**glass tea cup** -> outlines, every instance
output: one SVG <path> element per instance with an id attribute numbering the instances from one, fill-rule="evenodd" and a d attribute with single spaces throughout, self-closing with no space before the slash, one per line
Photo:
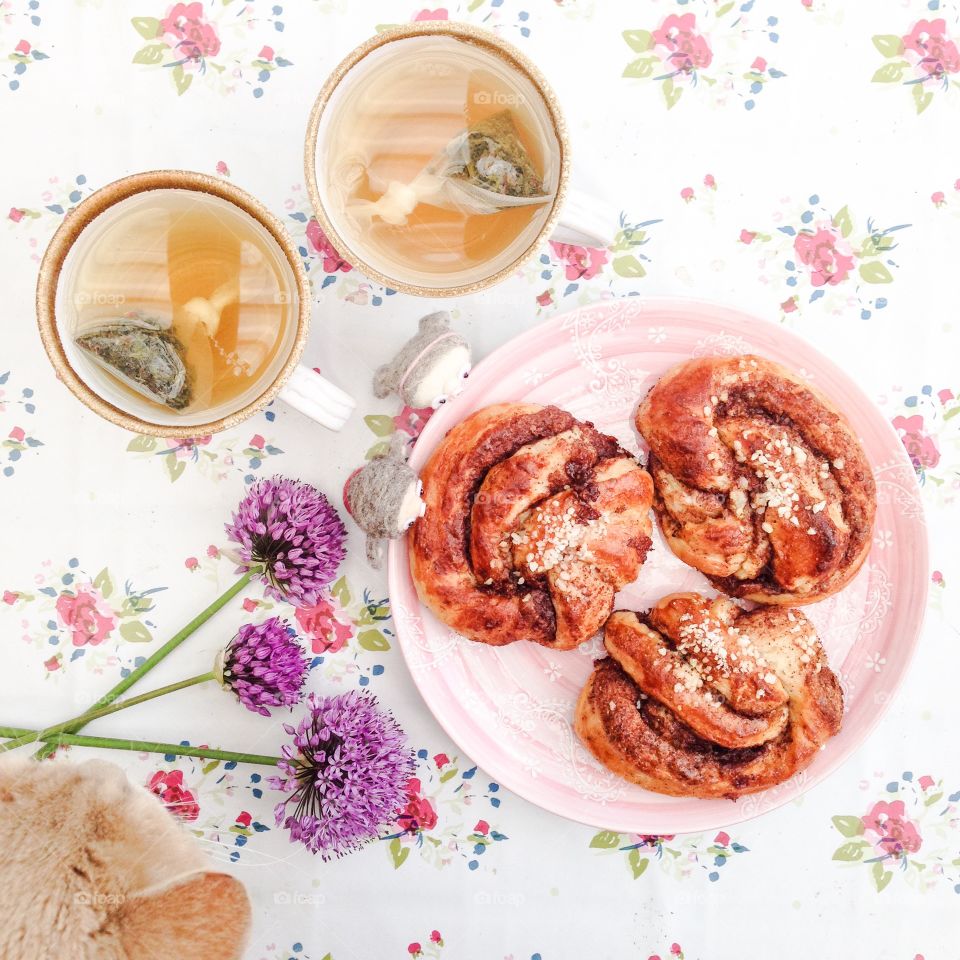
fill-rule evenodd
<path id="1" fill-rule="evenodd" d="M 111 183 L 87 197 L 64 218 L 43 256 L 37 288 L 37 314 L 42 342 L 58 376 L 82 403 L 109 421 L 131 431 L 160 437 L 187 438 L 210 434 L 234 426 L 279 398 L 333 431 L 343 427 L 355 404 L 350 396 L 312 370 L 299 364 L 310 326 L 311 292 L 296 246 L 280 223 L 252 196 L 220 178 L 187 171 L 163 170 L 136 174 Z M 186 283 L 213 255 L 204 245 L 205 237 L 226 243 L 237 274 L 213 289 L 195 289 L 187 303 L 174 303 L 173 285 Z M 195 368 L 191 346 L 183 347 L 182 318 L 187 317 L 205 349 L 202 374 Z M 210 331 L 220 326 L 231 338 L 229 352 Z M 182 247 L 177 263 L 182 278 L 172 273 L 176 246 Z"/>
<path id="2" fill-rule="evenodd" d="M 608 205 L 569 188 L 569 153 L 564 120 L 555 96 L 538 69 L 518 50 L 483 28 L 445 21 L 424 21 L 386 29 L 351 52 L 335 69 L 319 93 L 311 113 L 305 145 L 305 175 L 312 206 L 326 237 L 341 255 L 369 277 L 393 289 L 421 296 L 444 297 L 477 292 L 505 278 L 534 256 L 547 236 L 593 246 L 606 246 L 614 213 Z M 470 156 L 478 143 L 487 144 L 487 154 Z"/>

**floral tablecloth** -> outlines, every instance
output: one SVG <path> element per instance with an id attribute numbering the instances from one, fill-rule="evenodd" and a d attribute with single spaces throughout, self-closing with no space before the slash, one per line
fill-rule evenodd
<path id="1" fill-rule="evenodd" d="M 956 257 L 960 230 L 960 5 L 952 0 L 637 0 L 471 0 L 423 10 L 397 2 L 92 0 L 0 0 L 1 215 L 0 480 L 4 540 L 0 566 L 0 702 L 5 723 L 38 724 L 78 712 L 230 583 L 223 523 L 248 484 L 275 471 L 314 482 L 339 504 L 347 475 L 399 428 L 414 438 L 428 413 L 373 399 L 370 378 L 434 304 L 399 295 L 363 278 L 332 249 L 312 217 L 303 182 L 302 143 L 309 107 L 328 70 L 353 46 L 385 24 L 417 18 L 461 19 L 490 26 L 535 58 L 560 94 L 570 123 L 577 183 L 620 210 L 605 250 L 549 244 L 532 264 L 499 287 L 448 305 L 480 358 L 517 331 L 576 305 L 624 295 L 680 294 L 726 301 L 800 333 L 842 366 L 871 395 L 903 439 L 921 483 L 931 543 L 931 585 L 924 635 L 906 683 L 868 743 L 840 771 L 791 805 L 728 831 L 681 836 L 626 835 L 563 821 L 508 793 L 446 738 L 415 690 L 395 641 L 385 576 L 368 569 L 355 526 L 342 576 L 313 609 L 284 609 L 252 588 L 155 672 L 157 683 L 199 672 L 239 623 L 281 612 L 295 621 L 312 648 L 311 690 L 371 689 L 396 713 L 419 753 L 402 829 L 339 862 L 315 860 L 275 826 L 263 768 L 118 754 L 134 779 L 150 785 L 252 893 L 255 921 L 248 957 L 350 960 L 418 956 L 447 958 L 803 957 L 942 958 L 960 956 L 960 756 L 958 749 L 960 439 Z M 192 168 L 226 177 L 265 200 L 295 235 L 314 286 L 315 321 L 306 360 L 358 396 L 359 412 L 337 436 L 277 405 L 228 433 L 181 443 L 126 434 L 83 409 L 53 377 L 33 324 L 33 294 L 38 258 L 65 211 L 94 189 L 126 173 L 160 167 Z M 98 723 L 100 732 L 270 752 L 285 741 L 280 719 L 256 718 L 209 685 Z M 890 532 L 877 529 L 875 550 L 890 548 Z"/>

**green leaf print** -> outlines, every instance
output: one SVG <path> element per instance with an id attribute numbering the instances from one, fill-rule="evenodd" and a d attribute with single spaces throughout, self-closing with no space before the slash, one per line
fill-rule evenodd
<path id="1" fill-rule="evenodd" d="M 122 638 L 128 642 L 137 643 L 142 643 L 151 642 L 153 638 L 149 630 L 141 623 L 137 621 L 130 621 L 120 625 L 120 633 Z"/>
<path id="2" fill-rule="evenodd" d="M 93 582 L 94 587 L 98 589 L 101 594 L 104 598 L 109 598 L 113 592 L 114 586 L 108 570 L 106 567 L 98 573 Z"/>
<path id="3" fill-rule="evenodd" d="M 846 204 L 832 219 L 833 225 L 840 230 L 841 236 L 845 238 L 849 236 L 852 231 L 853 227 L 852 221 Z"/>
<path id="4" fill-rule="evenodd" d="M 178 96 L 182 95 L 189 87 L 193 80 L 193 74 L 186 74 L 182 65 L 179 64 L 172 68 L 171 73 L 177 90 Z"/>
<path id="5" fill-rule="evenodd" d="M 625 255 L 614 259 L 612 265 L 614 272 L 623 277 L 632 278 L 638 278 L 646 276 L 646 272 L 640 261 L 634 255 Z"/>
<path id="6" fill-rule="evenodd" d="M 380 630 L 372 629 L 361 632 L 358 636 L 358 643 L 363 649 L 374 652 L 382 652 L 390 649 L 390 643 Z"/>
<path id="7" fill-rule="evenodd" d="M 638 53 L 643 53 L 653 48 L 654 44 L 654 40 L 651 32 L 643 29 L 627 30 L 623 31 L 622 36 L 632 50 Z"/>
<path id="8" fill-rule="evenodd" d="M 137 51 L 133 58 L 132 62 L 137 64 L 148 65 L 156 65 L 162 63 L 164 52 L 169 48 L 164 44 L 149 44 Z"/>
<path id="9" fill-rule="evenodd" d="M 881 261 L 869 261 L 860 265 L 859 269 L 859 273 L 864 282 L 878 284 L 889 283 L 893 281 L 893 277 L 888 268 Z"/>
<path id="10" fill-rule="evenodd" d="M 864 834 L 864 827 L 861 818 L 853 816 L 834 816 L 831 821 L 843 837 L 851 838 Z"/>
<path id="11" fill-rule="evenodd" d="M 909 65 L 906 61 L 896 61 L 882 65 L 875 73 L 872 78 L 872 82 L 879 83 L 888 83 L 901 81 L 905 70 Z"/>
<path id="12" fill-rule="evenodd" d="M 130 442 L 126 448 L 128 452 L 149 452 L 154 450 L 157 445 L 157 438 L 150 436 L 143 435 L 134 437 Z"/>
<path id="13" fill-rule="evenodd" d="M 159 19 L 152 17 L 133 17 L 131 22 L 135 30 L 145 39 L 150 40 L 155 39 L 160 36 L 161 23 Z"/>
<path id="14" fill-rule="evenodd" d="M 832 859 L 838 861 L 852 862 L 862 860 L 864 848 L 869 845 L 865 841 L 861 840 L 859 841 L 851 841 L 840 846 L 834 853 Z"/>
<path id="15" fill-rule="evenodd" d="M 399 838 L 395 838 L 390 841 L 389 850 L 395 869 L 398 869 L 405 861 L 410 853 L 410 848 L 403 846 L 400 842 Z"/>
<path id="16" fill-rule="evenodd" d="M 183 473 L 186 467 L 185 461 L 177 459 L 171 450 L 170 454 L 164 457 L 165 465 L 170 476 L 171 482 L 175 482 Z"/>
<path id="17" fill-rule="evenodd" d="M 626 78 L 630 78 L 643 79 L 652 76 L 656 65 L 661 61 L 655 56 L 639 57 L 627 65 L 624 70 L 622 76 Z"/>
<path id="18" fill-rule="evenodd" d="M 365 459 L 370 460 L 377 457 L 386 455 L 389 451 L 390 447 L 390 442 L 386 440 L 382 440 L 377 443 L 368 450 L 365 456 Z"/>
<path id="19" fill-rule="evenodd" d="M 392 435 L 395 430 L 394 418 L 387 415 L 368 415 L 364 417 L 364 421 L 371 431 L 376 435 L 380 437 L 388 437 Z"/>
<path id="20" fill-rule="evenodd" d="M 675 86 L 673 77 L 669 77 L 663 81 L 662 90 L 667 109 L 672 109 L 674 105 L 678 102 L 683 92 L 683 88 Z"/>
<path id="21" fill-rule="evenodd" d="M 599 831 L 591 840 L 589 845 L 591 848 L 606 849 L 613 849 L 620 845 L 620 833 L 609 831 Z"/>
<path id="22" fill-rule="evenodd" d="M 349 605 L 351 598 L 349 587 L 345 576 L 341 576 L 333 585 L 331 592 L 337 599 L 344 608 Z"/>
<path id="23" fill-rule="evenodd" d="M 898 56 L 904 52 L 903 40 L 900 36 L 892 35 L 876 35 L 872 37 L 872 41 L 877 50 L 888 59 L 893 57 Z"/>
<path id="24" fill-rule="evenodd" d="M 893 878 L 893 872 L 884 869 L 882 862 L 879 861 L 873 864 L 872 871 L 873 879 L 878 893 L 883 891 Z"/>
<path id="25" fill-rule="evenodd" d="M 634 879 L 639 878 L 645 871 L 649 864 L 649 858 L 640 856 L 640 852 L 638 848 L 634 848 L 628 855 L 628 863 L 631 869 Z"/>
<path id="26" fill-rule="evenodd" d="M 922 84 L 917 83 L 912 86 L 912 95 L 915 103 L 917 115 L 921 113 L 932 103 L 933 95 L 930 91 L 924 90 Z"/>

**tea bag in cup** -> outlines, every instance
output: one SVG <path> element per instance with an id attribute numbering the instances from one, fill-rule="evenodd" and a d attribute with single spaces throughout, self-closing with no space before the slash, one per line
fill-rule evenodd
<path id="1" fill-rule="evenodd" d="M 133 390 L 149 399 L 178 410 L 188 406 L 192 399 L 192 390 L 185 363 L 183 344 L 158 320 L 135 312 L 122 317 L 109 320 L 87 329 L 75 338 L 75 342 L 100 366 Z"/>
<path id="2" fill-rule="evenodd" d="M 223 283 L 209 298 L 194 297 L 175 310 L 172 324 L 137 311 L 87 327 L 75 342 L 103 368 L 141 395 L 176 410 L 181 410 L 193 404 L 207 405 L 213 386 L 213 353 L 223 311 L 239 299 L 239 284 L 234 280 Z"/>
<path id="3" fill-rule="evenodd" d="M 552 201 L 553 195 L 544 191 L 542 178 L 538 174 L 519 136 L 512 112 L 506 109 L 475 124 L 451 139 L 410 183 L 389 180 L 378 200 L 356 200 L 347 205 L 349 212 L 367 217 L 378 217 L 390 224 L 405 225 L 409 215 L 420 202 L 473 214 L 488 214 L 512 207 L 542 204 Z"/>

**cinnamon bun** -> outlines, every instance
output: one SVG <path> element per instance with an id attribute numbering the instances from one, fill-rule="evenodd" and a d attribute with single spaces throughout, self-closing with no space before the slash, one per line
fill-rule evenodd
<path id="1" fill-rule="evenodd" d="M 605 625 L 604 641 L 609 657 L 597 661 L 576 706 L 575 731 L 594 756 L 611 771 L 649 790 L 669 795 L 705 798 L 734 798 L 773 787 L 807 767 L 827 740 L 840 730 L 843 708 L 842 692 L 810 621 L 800 611 L 781 607 L 760 607 L 746 613 L 725 597 L 711 601 L 696 594 L 674 594 L 663 599 L 645 616 L 617 610 Z"/>
<path id="2" fill-rule="evenodd" d="M 496 646 L 525 639 L 558 649 L 570 649 L 594 636 L 612 611 L 616 590 L 635 579 L 650 547 L 652 486 L 648 473 L 613 439 L 555 406 L 501 404 L 482 409 L 461 422 L 442 440 L 421 472 L 426 512 L 412 527 L 409 552 L 412 578 L 422 601 L 438 618 L 466 637 Z"/>
<path id="3" fill-rule="evenodd" d="M 702 571 L 724 593 L 762 603 L 796 605 L 818 601 L 838 591 L 856 574 L 870 550 L 876 503 L 875 481 L 863 450 L 847 420 L 825 396 L 785 368 L 761 357 L 699 358 L 679 364 L 664 375 L 639 406 L 635 424 L 652 451 L 648 465 L 655 485 L 655 509 L 665 541 L 680 559 Z"/>

